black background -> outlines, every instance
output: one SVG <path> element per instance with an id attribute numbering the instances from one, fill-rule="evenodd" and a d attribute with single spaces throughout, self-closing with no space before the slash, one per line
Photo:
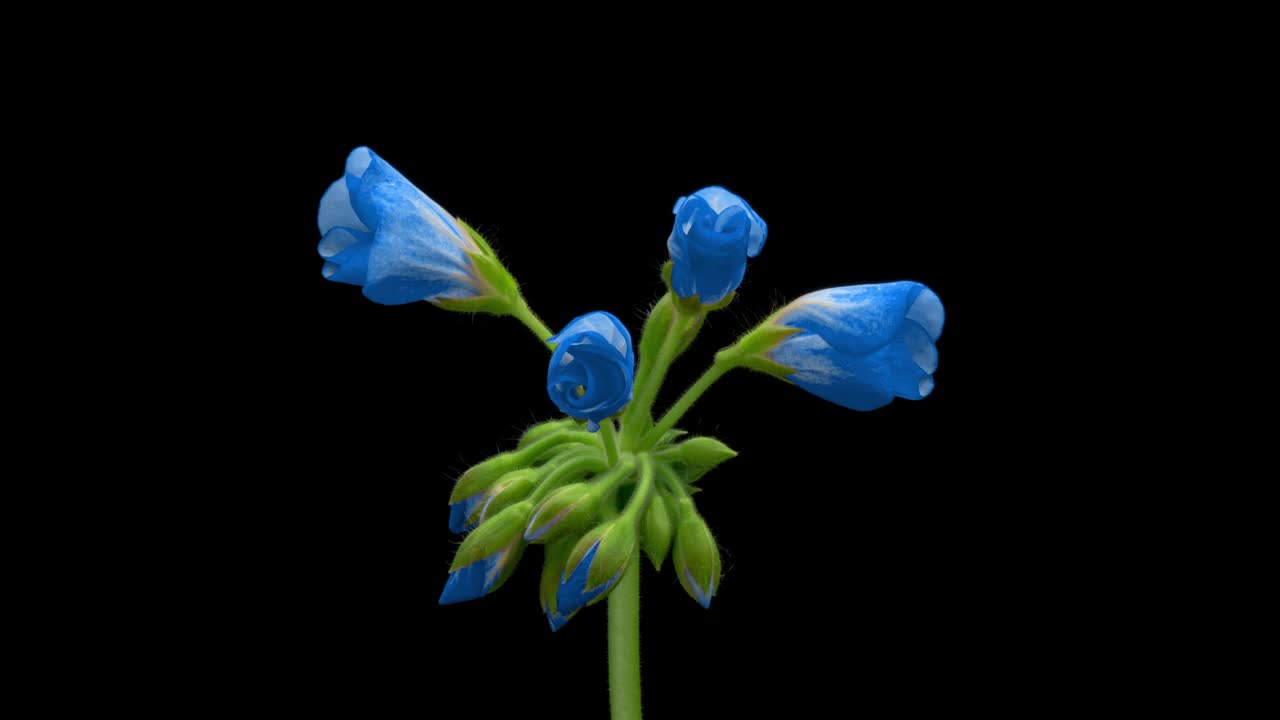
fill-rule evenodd
<path id="1" fill-rule="evenodd" d="M 547 351 L 514 319 L 452 314 L 425 304 L 385 308 L 320 277 L 315 208 L 352 148 L 367 144 L 440 204 L 484 232 L 549 327 L 595 309 L 613 312 L 638 336 L 644 312 L 657 295 L 675 198 L 715 183 L 746 197 L 769 224 L 769 239 L 729 309 L 716 313 L 671 373 L 657 405 L 662 409 L 707 366 L 713 353 L 791 297 L 829 286 L 911 279 L 933 287 L 948 309 L 934 394 L 867 413 L 845 410 L 767 376 L 737 370 L 719 382 L 683 420 L 684 429 L 717 436 L 742 454 L 704 478 L 698 504 L 722 547 L 724 578 L 709 612 L 685 595 L 667 566 L 660 575 L 646 561 L 641 585 L 644 697 L 649 717 L 736 717 L 775 705 L 783 717 L 819 715 L 851 703 L 984 706 L 1010 700 L 1009 688 L 1037 682 L 1040 656 L 1063 628 L 1041 603 L 1058 590 L 1040 572 L 1045 553 L 1028 540 L 1048 497 L 1000 468 L 1001 448 L 1018 443 L 1002 409 L 1022 389 L 1002 376 L 1018 343 L 1006 334 L 1008 285 L 996 286 L 993 252 L 1016 253 L 1035 179 L 1024 169 L 1049 142 L 1024 128 L 1035 111 L 1009 100 L 1010 85 L 939 71 L 916 82 L 852 83 L 828 100 L 782 84 L 736 93 L 728 103 L 673 83 L 592 94 L 547 88 L 532 101 L 478 93 L 399 111 L 392 96 L 361 112 L 321 108 L 300 118 L 262 118 L 249 143 L 271 148 L 244 169 L 269 177 L 255 234 L 262 253 L 234 279 L 253 299 L 225 324 L 229 343 L 213 349 L 236 386 L 237 420 L 225 431 L 254 463 L 209 491 L 228 507 L 229 581 L 211 590 L 220 609 L 211 623 L 244 643 L 237 662 L 244 681 L 273 689 L 291 705 L 366 712 L 405 706 L 491 717 L 518 712 L 530 717 L 598 718 L 607 710 L 604 605 L 588 608 L 555 635 L 548 630 L 536 597 L 541 551 L 527 552 L 515 577 L 494 595 L 459 606 L 436 605 L 457 540 L 446 528 L 451 482 L 468 466 L 512 445 L 527 424 L 557 415 L 544 390 Z"/>

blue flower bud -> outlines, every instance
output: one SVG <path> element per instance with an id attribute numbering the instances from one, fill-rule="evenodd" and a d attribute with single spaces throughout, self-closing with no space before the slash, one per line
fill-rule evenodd
<path id="1" fill-rule="evenodd" d="M 564 626 L 572 616 L 574 612 L 561 612 L 557 600 L 557 593 L 564 573 L 565 563 L 576 542 L 576 538 L 561 539 L 547 544 L 545 548 L 544 563 L 540 585 L 540 600 L 543 611 L 553 632 Z"/>
<path id="2" fill-rule="evenodd" d="M 450 504 L 450 513 L 449 528 L 452 532 L 460 534 L 473 530 L 477 523 L 470 522 L 470 518 L 485 496 L 485 492 L 479 492 L 458 502 Z"/>
<path id="3" fill-rule="evenodd" d="M 607 523 L 590 531 L 579 540 L 570 554 L 557 594 L 557 601 L 560 613 L 568 615 L 603 598 L 618 582 L 627 568 L 636 548 L 637 539 L 633 523 L 621 520 Z"/>
<path id="4" fill-rule="evenodd" d="M 667 245 L 672 260 L 671 281 L 673 289 L 681 299 L 697 296 L 702 305 L 714 305 L 739 286 L 743 278 L 748 257 L 754 257 L 762 250 L 767 234 L 767 224 L 743 199 L 723 188 L 713 186 L 679 199 L 673 209 L 676 219 Z"/>
<path id="5" fill-rule="evenodd" d="M 322 237 L 317 251 L 326 261 L 321 273 L 329 280 L 362 286 L 365 296 L 378 303 L 395 305 L 418 301 L 460 300 L 500 294 L 479 270 L 471 255 L 486 257 L 485 249 L 455 219 L 366 146 L 355 149 L 347 159 L 345 176 L 332 184 L 319 203 L 318 224 Z"/>
<path id="6" fill-rule="evenodd" d="M 851 409 L 870 411 L 888 404 L 895 396 L 918 401 L 932 392 L 938 356 L 934 343 L 942 332 L 945 311 L 936 293 L 916 281 L 831 288 L 801 297 L 775 314 L 773 324 L 802 330 L 783 338 L 766 353 L 769 360 L 790 370 L 786 378 L 811 393 Z"/>
<path id="7" fill-rule="evenodd" d="M 678 580 L 687 593 L 705 608 L 709 608 L 712 598 L 716 591 L 721 572 L 720 557 L 716 542 L 705 522 L 697 512 L 692 501 L 683 497 L 679 502 L 680 519 L 676 534 L 673 560 Z"/>
<path id="8" fill-rule="evenodd" d="M 533 504 L 526 501 L 509 507 L 483 523 L 467 536 L 456 553 L 446 585 L 439 599 L 439 604 L 445 605 L 475 599 L 495 590 L 510 577 L 526 545 L 521 536 Z"/>
<path id="9" fill-rule="evenodd" d="M 588 421 L 587 430 L 598 431 L 598 423 L 619 411 L 631 400 L 634 376 L 635 360 L 630 334 L 622 323 L 610 313 L 597 311 L 574 319 L 559 333 L 549 338 L 547 342 L 558 343 L 550 361 L 547 378 L 547 390 L 553 402 L 568 415 Z"/>

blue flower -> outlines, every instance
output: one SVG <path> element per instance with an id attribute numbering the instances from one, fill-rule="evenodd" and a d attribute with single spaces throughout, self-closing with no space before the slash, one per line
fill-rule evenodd
<path id="1" fill-rule="evenodd" d="M 598 423 L 622 409 L 632 398 L 635 360 L 630 334 L 620 321 L 610 313 L 597 311 L 575 318 L 559 333 L 547 340 L 558 345 L 550 360 L 547 378 L 547 390 L 553 402 L 567 415 L 588 421 L 587 430 L 594 432 L 599 428 Z"/>
<path id="2" fill-rule="evenodd" d="M 470 523 L 468 519 L 474 510 L 485 496 L 486 492 L 480 492 L 450 505 L 450 512 L 449 529 L 455 533 L 462 534 L 474 528 L 475 524 Z"/>
<path id="3" fill-rule="evenodd" d="M 756 256 L 763 248 L 767 234 L 767 225 L 743 199 L 721 187 L 712 186 L 677 200 L 672 212 L 677 216 L 667 246 L 672 260 L 672 284 L 676 294 L 682 298 L 698 296 L 701 304 L 708 305 L 717 303 L 740 285 L 745 272 L 747 258 Z"/>
<path id="4" fill-rule="evenodd" d="M 329 280 L 363 286 L 364 295 L 377 303 L 396 305 L 422 300 L 465 299 L 488 294 L 491 288 L 478 275 L 468 253 L 482 253 L 480 247 L 456 220 L 367 147 L 356 148 L 347 158 L 345 177 L 333 183 L 321 199 L 317 220 L 322 237 L 317 250 L 326 261 L 321 272 Z"/>
<path id="5" fill-rule="evenodd" d="M 941 334 L 945 312 L 937 294 L 916 281 L 892 283 L 838 287 L 816 292 L 799 298 L 774 316 L 774 323 L 804 330 L 787 337 L 767 352 L 771 360 L 794 370 L 787 378 L 808 392 L 851 409 L 865 411 L 883 407 L 896 396 L 917 401 L 933 390 L 938 355 L 934 343 Z"/>

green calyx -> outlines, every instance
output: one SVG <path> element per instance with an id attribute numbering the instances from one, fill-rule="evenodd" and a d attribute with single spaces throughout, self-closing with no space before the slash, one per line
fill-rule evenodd
<path id="1" fill-rule="evenodd" d="M 437 306 L 450 311 L 474 313 L 478 312 L 499 315 L 513 315 L 523 303 L 518 284 L 510 273 L 497 258 L 487 241 L 476 231 L 464 222 L 458 222 L 467 232 L 480 250 L 466 252 L 473 265 L 475 278 L 479 281 L 479 296 L 465 299 L 440 299 L 433 301 Z"/>
<path id="2" fill-rule="evenodd" d="M 678 581 L 689 595 L 705 607 L 709 607 L 711 598 L 716 591 L 721 575 L 721 562 L 717 544 L 706 523 L 697 512 L 692 499 L 682 498 L 678 503 L 679 522 L 677 527 L 673 560 Z"/>
<path id="3" fill-rule="evenodd" d="M 488 519 L 466 536 L 454 557 L 451 571 L 457 570 L 505 549 L 510 549 L 517 545 L 523 545 L 523 530 L 534 505 L 528 501 L 523 501 L 507 508 Z"/>
<path id="4" fill-rule="evenodd" d="M 716 354 L 716 363 L 736 367 L 744 367 L 784 378 L 793 373 L 794 369 L 775 362 L 768 357 L 767 352 L 788 337 L 802 331 L 798 328 L 774 324 L 771 318 L 743 336 L 736 342 Z"/>

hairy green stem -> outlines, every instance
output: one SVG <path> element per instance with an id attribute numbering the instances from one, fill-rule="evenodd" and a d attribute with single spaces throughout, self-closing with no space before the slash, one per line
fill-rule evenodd
<path id="1" fill-rule="evenodd" d="M 551 337 L 554 333 L 541 321 L 528 305 L 524 298 L 520 297 L 518 302 L 512 312 L 513 317 L 519 320 L 537 336 L 538 340 L 551 349 L 553 344 L 547 342 L 547 338 Z"/>
<path id="2" fill-rule="evenodd" d="M 668 430 L 672 428 L 700 397 L 709 388 L 722 376 L 736 365 L 718 362 L 707 369 L 701 377 L 687 390 L 644 438 L 639 447 L 648 448 L 656 444 Z"/>
<path id="3" fill-rule="evenodd" d="M 608 417 L 600 427 L 602 443 L 605 451 L 607 465 L 612 466 L 616 464 L 618 459 L 618 448 L 616 431 L 613 419 Z"/>
<path id="4" fill-rule="evenodd" d="M 627 568 L 618 584 L 608 596 L 608 641 L 611 720 L 641 720 L 641 698 L 639 608 L 640 604 L 639 591 L 641 558 L 638 547 L 629 559 Z M 651 455 L 639 455 L 641 471 L 636 490 L 623 516 L 633 521 L 643 512 L 653 488 L 655 479 L 655 467 Z"/>

